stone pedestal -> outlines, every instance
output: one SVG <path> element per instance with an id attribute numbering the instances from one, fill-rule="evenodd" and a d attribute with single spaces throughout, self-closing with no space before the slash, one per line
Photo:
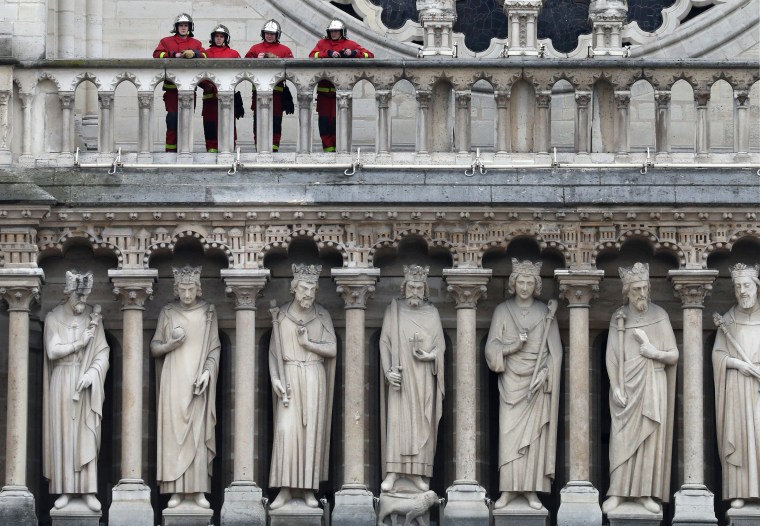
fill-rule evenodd
<path id="1" fill-rule="evenodd" d="M 35 512 L 35 505 L 33 496 L 25 486 L 4 486 L 0 492 L 0 524 L 11 524 L 21 526 L 35 526 L 38 524 Z"/>
<path id="2" fill-rule="evenodd" d="M 89 509 L 81 498 L 73 498 L 65 508 L 59 510 L 54 508 L 50 510 L 50 515 L 53 526 L 99 526 L 102 515 L 101 511 L 95 512 Z"/>
<path id="3" fill-rule="evenodd" d="M 150 489 L 140 480 L 122 480 L 112 489 L 112 501 L 109 511 L 109 526 L 152 526 L 154 522 L 154 516 L 150 498 Z"/>
<path id="4" fill-rule="evenodd" d="M 376 516 L 373 503 L 374 499 L 373 494 L 362 485 L 357 485 L 353 487 L 350 485 L 345 485 L 342 489 L 335 494 L 335 506 L 332 513 L 331 522 L 331 526 L 374 526 L 376 523 Z"/>
<path id="5" fill-rule="evenodd" d="M 715 515 L 714 504 L 714 496 L 705 486 L 696 484 L 693 485 L 685 484 L 680 491 L 676 492 L 674 497 L 675 505 L 675 510 L 672 525 L 685 526 L 718 525 L 718 522 Z M 758 517 L 758 524 L 760 524 L 760 517 Z"/>
<path id="6" fill-rule="evenodd" d="M 208 526 L 212 523 L 213 515 L 213 511 L 209 508 L 202 508 L 189 499 L 184 499 L 177 507 L 164 509 L 162 513 L 162 526 Z"/>
<path id="7" fill-rule="evenodd" d="M 557 526 L 602 526 L 602 514 L 599 502 L 599 493 L 590 482 L 582 481 L 571 481 L 560 491 L 560 497 L 561 503 L 557 515 Z"/>
<path id="8" fill-rule="evenodd" d="M 493 510 L 494 526 L 548 526 L 549 522 L 549 511 L 545 508 L 537 510 L 529 506 L 527 500 L 523 495 L 512 500 L 506 507 L 499 509 Z"/>
<path id="9" fill-rule="evenodd" d="M 455 481 L 453 485 L 447 489 L 447 503 L 444 512 L 444 520 L 442 521 L 444 526 L 452 525 L 461 526 L 489 526 L 489 510 L 486 504 L 486 493 L 485 489 L 473 481 Z"/>
<path id="10" fill-rule="evenodd" d="M 312 508 L 306 505 L 302 499 L 293 499 L 279 509 L 269 511 L 270 526 L 323 526 L 324 511 L 320 508 Z"/>
<path id="11" fill-rule="evenodd" d="M 224 502 L 221 511 L 221 525 L 226 526 L 266 526 L 266 514 L 262 502 L 262 490 L 254 483 L 233 482 L 229 487 L 225 489 L 224 498 Z"/>
<path id="12" fill-rule="evenodd" d="M 729 526 L 757 526 L 760 522 L 760 504 L 754 503 L 748 503 L 740 509 L 731 508 L 726 514 Z"/>
<path id="13" fill-rule="evenodd" d="M 659 526 L 663 518 L 662 512 L 656 513 L 651 513 L 635 502 L 627 501 L 622 504 L 607 514 L 607 516 L 610 526 Z"/>

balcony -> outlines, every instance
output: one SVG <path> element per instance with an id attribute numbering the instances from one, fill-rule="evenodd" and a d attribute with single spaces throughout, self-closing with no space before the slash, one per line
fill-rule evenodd
<path id="1" fill-rule="evenodd" d="M 7 130 L 0 140 L 0 164 L 27 167 L 74 167 L 113 170 L 168 165 L 183 169 L 220 167 L 232 173 L 249 168 L 336 168 L 349 175 L 357 170 L 388 169 L 462 168 L 469 175 L 510 168 L 632 167 L 645 171 L 653 165 L 678 169 L 702 166 L 747 168 L 760 166 L 760 75 L 756 61 L 659 61 L 632 59 L 572 60 L 511 58 L 476 60 L 429 59 L 413 60 L 64 60 L 28 62 L 0 61 L 0 128 Z M 337 93 L 337 153 L 322 153 L 316 128 L 315 86 L 322 78 L 334 83 Z M 202 80 L 212 81 L 219 90 L 219 154 L 205 152 L 197 86 Z M 284 79 L 293 94 L 296 114 L 284 117 L 282 150 L 271 154 L 272 89 Z M 167 79 L 179 87 L 178 153 L 163 153 L 164 115 L 162 84 Z M 250 109 L 237 124 L 238 144 L 234 140 L 233 95 L 238 89 L 248 107 L 253 85 L 257 92 L 257 145 L 253 145 Z"/>

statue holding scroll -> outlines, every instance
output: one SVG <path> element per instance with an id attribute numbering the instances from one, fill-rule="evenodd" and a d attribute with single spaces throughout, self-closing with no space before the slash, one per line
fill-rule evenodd
<path id="1" fill-rule="evenodd" d="M 276 396 L 274 411 L 274 438 L 269 486 L 280 488 L 279 494 L 269 508 L 278 509 L 295 498 L 301 498 L 307 506 L 316 508 L 318 503 L 315 493 L 321 481 L 327 480 L 337 339 L 329 312 L 315 302 L 321 265 L 294 264 L 291 289 L 294 299 L 280 307 L 272 306 L 273 325 L 269 356 L 269 367 L 273 390 Z"/>
<path id="2" fill-rule="evenodd" d="M 717 433 L 723 476 L 723 498 L 731 501 L 732 508 L 742 508 L 747 500 L 760 499 L 760 468 L 758 464 L 760 457 L 760 385 L 760 305 L 758 301 L 759 273 L 760 266 L 739 263 L 730 269 L 737 303 L 723 316 L 715 314 L 714 319 L 719 328 L 714 345 L 712 358 L 714 371 Z"/>
<path id="3" fill-rule="evenodd" d="M 496 307 L 493 317 L 485 350 L 488 367 L 499 376 L 499 488 L 501 495 L 494 505 L 495 509 L 504 508 L 522 494 L 533 509 L 544 508 L 536 492 L 550 493 L 555 473 L 556 442 L 562 355 L 562 346 L 555 317 L 557 302 L 551 299 L 548 305 L 534 299 L 541 295 L 540 262 L 520 261 L 513 258 L 507 291 L 515 296 Z"/>
<path id="4" fill-rule="evenodd" d="M 386 492 L 392 491 L 397 480 L 402 477 L 408 479 L 418 491 L 427 491 L 432 474 L 438 427 L 442 412 L 442 402 L 444 394 L 444 362 L 445 344 L 440 317 L 436 308 L 428 300 L 427 275 L 429 268 L 413 265 L 404 267 L 404 280 L 401 286 L 402 297 L 392 301 L 385 311 L 380 339 L 381 364 L 388 384 L 387 397 L 387 419 L 385 449 L 385 477 L 381 484 L 381 489 Z"/>
<path id="5" fill-rule="evenodd" d="M 606 366 L 610 381 L 609 399 L 611 416 L 609 455 L 610 463 L 610 486 L 602 508 L 604 513 L 614 510 L 626 499 L 632 499 L 650 513 L 660 513 L 662 503 L 669 500 L 675 392 L 676 366 L 679 354 L 670 320 L 665 310 L 650 302 L 649 264 L 637 263 L 630 268 L 619 268 L 626 304 L 618 309 L 611 318 L 606 353 Z"/>
<path id="6" fill-rule="evenodd" d="M 49 482 L 49 493 L 62 495 L 54 503 L 56 510 L 66 507 L 74 496 L 80 495 L 88 508 L 95 512 L 100 511 L 101 505 L 97 498 L 97 463 L 101 438 L 102 409 L 104 400 L 104 384 L 109 365 L 109 349 L 102 325 L 99 305 L 92 306 L 86 303 L 93 286 L 93 274 L 67 271 L 65 279 L 64 300 L 45 317 L 44 332 L 43 433 L 43 475 Z"/>
<path id="7" fill-rule="evenodd" d="M 161 493 L 171 493 L 168 508 L 175 508 L 184 500 L 190 500 L 202 508 L 211 507 L 204 494 L 211 492 L 212 463 L 216 453 L 215 431 L 216 417 L 216 386 L 219 370 L 220 348 L 216 310 L 213 305 L 201 299 L 201 267 L 186 267 L 174 269 L 174 294 L 180 300 L 166 305 L 161 311 L 150 347 L 156 362 L 158 384 L 157 435 L 157 477 Z"/>

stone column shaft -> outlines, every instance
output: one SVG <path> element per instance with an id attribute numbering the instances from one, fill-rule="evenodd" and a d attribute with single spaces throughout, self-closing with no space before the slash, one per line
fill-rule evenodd
<path id="1" fill-rule="evenodd" d="M 509 153 L 511 146 L 510 104 L 511 93 L 508 91 L 496 91 L 494 94 L 497 110 L 496 145 L 496 152 L 504 154 Z"/>
<path id="2" fill-rule="evenodd" d="M 375 95 L 377 107 L 377 126 L 376 153 L 389 153 L 391 142 L 391 126 L 389 109 L 391 98 L 391 90 L 378 90 Z"/>
<path id="3" fill-rule="evenodd" d="M 300 92 L 297 94 L 298 102 L 299 126 L 298 153 L 307 154 L 311 152 L 312 134 L 312 112 L 313 94 L 310 92 Z"/>
<path id="4" fill-rule="evenodd" d="M 471 103 L 471 91 L 458 91 L 455 93 L 456 107 L 456 151 L 463 154 L 469 153 L 471 146 L 471 115 L 470 111 Z"/>
<path id="5" fill-rule="evenodd" d="M 20 97 L 23 114 L 22 129 L 23 127 L 22 140 L 22 155 L 26 156 L 31 155 L 32 131 L 32 122 L 31 103 L 33 99 L 33 93 L 20 93 Z"/>
<path id="6" fill-rule="evenodd" d="M 576 153 L 587 154 L 589 151 L 590 136 L 589 115 L 589 104 L 591 100 L 591 92 L 585 91 L 577 91 L 575 95 L 576 104 L 575 137 L 575 147 Z"/>
<path id="7" fill-rule="evenodd" d="M 108 93 L 100 93 L 98 97 L 100 108 L 100 140 L 99 153 L 112 153 L 114 149 L 112 112 L 114 99 L 114 92 Z"/>
<path id="8" fill-rule="evenodd" d="M 537 143 L 535 149 L 537 153 L 549 153 L 551 142 L 551 90 L 543 90 L 536 93 L 537 107 L 538 112 L 537 121 L 538 126 Z"/>
<path id="9" fill-rule="evenodd" d="M 351 149 L 351 126 L 352 104 L 352 92 L 348 91 L 338 90 L 337 95 L 336 150 L 339 153 L 350 153 Z"/>
<path id="10" fill-rule="evenodd" d="M 59 96 L 61 104 L 61 153 L 71 153 L 72 149 L 71 140 L 73 125 L 72 117 L 75 97 L 73 92 L 62 92 Z"/>
<path id="11" fill-rule="evenodd" d="M 670 111 L 671 91 L 655 91 L 656 112 L 655 117 L 655 135 L 656 133 L 655 143 L 656 153 L 670 153 L 669 125 L 670 123 Z"/>
<path id="12" fill-rule="evenodd" d="M 273 91 L 265 91 L 257 90 L 257 135 L 256 139 L 257 149 L 258 154 L 270 154 L 272 151 L 272 117 Z"/>
<path id="13" fill-rule="evenodd" d="M 138 152 L 142 154 L 147 154 L 152 152 L 152 122 L 153 100 L 154 96 L 153 92 L 138 92 L 139 115 L 138 132 Z"/>
<path id="14" fill-rule="evenodd" d="M 735 151 L 738 156 L 748 156 L 749 152 L 750 132 L 750 124 L 749 113 L 750 105 L 749 92 L 745 90 L 741 90 L 734 93 L 735 103 Z"/>
<path id="15" fill-rule="evenodd" d="M 688 401 L 683 407 L 683 451 L 684 483 L 675 496 L 675 511 L 673 524 L 694 525 L 694 516 L 699 515 L 702 519 L 698 524 L 717 524 L 713 503 L 714 497 L 704 484 L 704 434 L 703 330 L 702 317 L 705 297 L 710 294 L 714 280 L 718 277 L 718 270 L 669 270 L 669 277 L 673 284 L 675 295 L 682 300 L 683 316 L 683 398 Z"/>
<path id="16" fill-rule="evenodd" d="M 629 125 L 629 110 L 631 91 L 616 91 L 614 95 L 617 105 L 617 122 L 615 127 L 615 131 L 617 135 L 616 140 L 616 147 L 618 155 L 627 155 L 629 152 L 629 137 L 628 133 Z"/>
<path id="17" fill-rule="evenodd" d="M 191 155 L 193 147 L 192 120 L 195 94 L 194 91 L 179 90 L 178 95 L 178 104 L 179 108 L 178 123 L 178 154 Z"/>
<path id="18" fill-rule="evenodd" d="M 696 107 L 697 117 L 695 132 L 695 150 L 697 156 L 702 156 L 709 155 L 709 130 L 708 107 L 710 96 L 709 90 L 695 90 L 694 95 Z"/>
<path id="19" fill-rule="evenodd" d="M 233 109 L 234 105 L 234 91 L 230 92 L 218 92 L 217 98 L 218 110 L 218 141 L 219 153 L 230 153 L 234 151 L 234 130 L 235 122 Z"/>
<path id="20" fill-rule="evenodd" d="M 417 153 L 427 153 L 431 150 L 430 133 L 430 105 L 432 98 L 432 93 L 429 91 L 417 91 L 416 96 L 418 105 L 417 120 L 417 126 L 416 145 Z"/>
<path id="21" fill-rule="evenodd" d="M 9 132 L 11 125 L 9 102 L 11 95 L 11 91 L 0 91 L 0 164 L 11 164 L 10 139 Z"/>

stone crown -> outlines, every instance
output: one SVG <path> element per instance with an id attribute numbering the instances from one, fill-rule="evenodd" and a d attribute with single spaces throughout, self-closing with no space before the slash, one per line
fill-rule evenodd
<path id="1" fill-rule="evenodd" d="M 292 264 L 293 276 L 295 280 L 313 283 L 317 283 L 322 269 L 322 265 Z"/>
<path id="2" fill-rule="evenodd" d="M 527 275 L 539 278 L 540 274 L 540 270 L 542 265 L 541 261 L 534 263 L 529 260 L 520 261 L 516 258 L 512 258 L 512 274 L 519 275 Z"/>
<path id="3" fill-rule="evenodd" d="M 426 281 L 429 270 L 429 266 L 424 267 L 417 265 L 404 265 L 403 269 L 406 282 L 407 281 Z"/>
<path id="4" fill-rule="evenodd" d="M 619 268 L 619 274 L 624 284 L 628 284 L 640 281 L 649 281 L 649 267 L 648 263 L 637 262 L 631 267 L 623 267 Z"/>
<path id="5" fill-rule="evenodd" d="M 175 285 L 179 284 L 200 283 L 200 280 L 202 267 L 193 267 L 189 265 L 186 265 L 181 268 L 172 267 L 174 277 Z"/>
<path id="6" fill-rule="evenodd" d="M 729 268 L 731 275 L 732 279 L 736 279 L 738 277 L 747 277 L 758 278 L 760 270 L 760 265 L 756 264 L 751 266 L 743 263 L 737 263 L 737 264 Z"/>

